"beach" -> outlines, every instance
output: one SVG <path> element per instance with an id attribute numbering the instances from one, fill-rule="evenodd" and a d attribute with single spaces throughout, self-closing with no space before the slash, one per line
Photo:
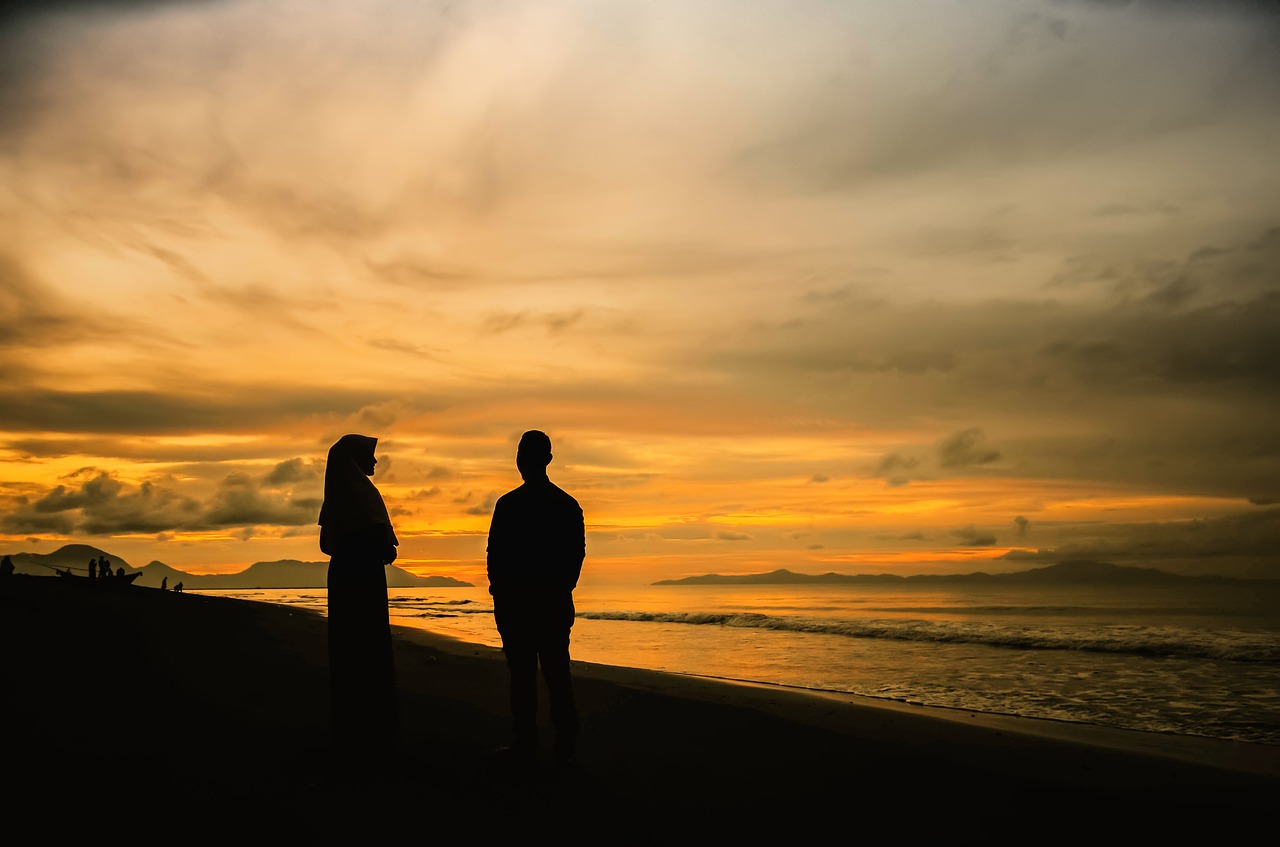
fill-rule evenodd
<path id="1" fill-rule="evenodd" d="M 396 625 L 394 639 L 402 731 L 385 767 L 366 773 L 345 773 L 330 759 L 325 618 L 312 610 L 138 587 L 106 591 L 65 579 L 18 576 L 0 584 L 9 769 L 4 798 L 11 826 L 55 827 L 59 833 L 172 837 L 176 828 L 207 832 L 421 837 L 563 821 L 583 833 L 664 837 L 697 831 L 747 835 L 840 827 L 846 831 L 909 838 L 981 830 L 989 841 L 1020 841 L 1050 824 L 1054 831 L 1121 826 L 1136 832 L 1182 832 L 1189 825 L 1212 826 L 1219 837 L 1251 832 L 1280 789 L 1275 747 L 883 703 L 862 698 L 575 662 L 574 671 L 584 729 L 578 763 L 564 768 L 551 763 L 549 734 L 536 772 L 513 773 L 494 750 L 508 741 L 505 669 L 500 651 Z"/>

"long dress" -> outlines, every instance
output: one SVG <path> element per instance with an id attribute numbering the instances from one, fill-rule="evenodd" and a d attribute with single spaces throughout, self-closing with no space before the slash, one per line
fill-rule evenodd
<path id="1" fill-rule="evenodd" d="M 332 733 L 336 751 L 341 758 L 371 764 L 386 757 L 395 741 L 399 726 L 396 683 L 389 617 L 385 566 L 394 560 L 397 541 L 381 496 L 367 474 L 372 472 L 374 437 L 347 435 L 331 447 L 326 468 L 325 498 L 320 517 L 322 550 L 331 556 L 327 575 L 328 597 L 328 622 Z"/>

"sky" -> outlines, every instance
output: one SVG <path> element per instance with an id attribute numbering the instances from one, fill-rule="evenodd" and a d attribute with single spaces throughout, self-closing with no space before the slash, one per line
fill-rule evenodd
<path id="1" fill-rule="evenodd" d="M 485 539 L 495 497 L 518 484 L 514 448 L 524 429 L 544 429 L 554 441 L 550 477 L 583 505 L 588 533 L 584 583 L 641 583 L 702 573 L 996 573 L 1085 558 L 1186 573 L 1280 577 L 1280 10 L 1263 2 L 1076 0 L 739 1 L 121 0 L 11 4 L 0 21 L 0 551 L 50 553 L 67 543 L 90 543 L 139 567 L 155 560 L 195 573 L 236 572 L 257 561 L 320 560 L 317 523 L 327 447 L 348 431 L 379 437 L 377 483 L 393 516 L 403 568 L 484 583 Z"/>

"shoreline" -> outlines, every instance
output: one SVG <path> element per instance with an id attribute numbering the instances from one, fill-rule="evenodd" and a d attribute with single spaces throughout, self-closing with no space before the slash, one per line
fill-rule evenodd
<path id="1" fill-rule="evenodd" d="M 1280 788 L 1280 749 L 916 706 L 849 695 L 574 662 L 575 687 L 583 724 L 579 763 L 569 770 L 552 767 L 545 736 L 542 763 L 535 774 L 512 774 L 493 751 L 509 740 L 505 667 L 500 650 L 408 627 L 393 626 L 402 731 L 398 745 L 378 772 L 348 773 L 333 761 L 328 741 L 327 630 L 323 614 L 258 601 L 134 588 L 109 593 L 69 590 L 55 578 L 29 577 L 0 583 L 0 631 L 6 641 L 2 667 L 11 685 L 4 716 L 11 750 L 7 798 L 20 819 L 61 821 L 71 800 L 89 835 L 119 826 L 122 834 L 183 825 L 197 814 L 205 825 L 238 833 L 264 811 L 287 832 L 332 836 L 336 828 L 393 835 L 421 834 L 423 826 L 473 832 L 510 813 L 544 815 L 560 809 L 576 821 L 669 835 L 672 825 L 756 834 L 764 827 L 855 826 L 861 831 L 952 833 L 956 816 L 1006 820 L 1012 810 L 1095 826 L 1127 820 L 1176 832 L 1190 819 L 1224 825 L 1265 809 Z M 927 821 L 905 820 L 895 809 L 907 802 L 931 810 Z M 139 809 L 117 822 L 120 798 Z"/>
<path id="2" fill-rule="evenodd" d="M 852 693 L 706 675 L 597 664 L 573 660 L 576 678 L 591 678 L 714 702 L 733 701 L 741 705 L 838 732 L 845 728 L 845 710 L 883 711 L 885 720 L 895 718 L 948 723 L 1003 734 L 1044 739 L 1161 758 L 1280 779 L 1280 746 L 1174 733 L 1148 732 L 1082 723 L 916 704 Z M 499 660 L 501 651 L 415 627 L 392 624 L 397 637 L 418 643 L 425 648 L 462 654 L 477 650 L 493 650 Z M 732 689 L 732 695 L 718 686 Z"/>

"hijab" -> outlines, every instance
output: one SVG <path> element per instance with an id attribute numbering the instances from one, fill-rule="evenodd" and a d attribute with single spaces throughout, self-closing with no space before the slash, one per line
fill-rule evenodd
<path id="1" fill-rule="evenodd" d="M 386 524 L 392 545 L 397 544 L 386 507 L 381 495 L 364 469 L 372 467 L 377 438 L 358 434 L 347 434 L 334 443 L 329 450 L 325 469 L 324 498 L 318 522 L 322 528 L 322 551 L 328 553 L 330 547 L 352 532 L 376 524 Z"/>

